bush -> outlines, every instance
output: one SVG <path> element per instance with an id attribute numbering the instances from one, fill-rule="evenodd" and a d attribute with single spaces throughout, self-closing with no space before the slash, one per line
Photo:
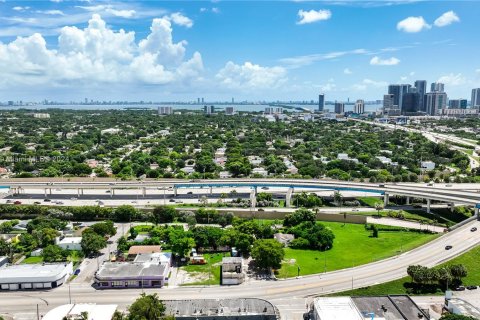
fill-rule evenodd
<path id="1" fill-rule="evenodd" d="M 310 242 L 306 239 L 300 237 L 300 238 L 295 239 L 290 242 L 289 247 L 296 249 L 306 249 L 310 248 Z"/>

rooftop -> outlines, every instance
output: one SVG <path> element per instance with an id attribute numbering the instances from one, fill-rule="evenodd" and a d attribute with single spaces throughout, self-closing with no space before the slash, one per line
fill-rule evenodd
<path id="1" fill-rule="evenodd" d="M 129 256 L 131 254 L 138 254 L 153 253 L 157 253 L 161 252 L 161 246 L 157 245 L 149 245 L 147 246 L 131 246 L 128 252 Z"/>
<path id="2" fill-rule="evenodd" d="M 117 305 L 107 305 L 85 304 L 67 304 L 55 308 L 49 311 L 42 319 L 45 320 L 62 320 L 66 318 L 69 319 L 84 319 L 80 318 L 81 312 L 87 312 L 89 317 L 85 320 L 111 320 L 117 308 Z"/>
<path id="3" fill-rule="evenodd" d="M 1 272 L 0 282 L 7 283 L 10 279 L 14 279 L 17 281 L 28 281 L 35 278 L 44 277 L 53 277 L 60 276 L 64 272 L 68 265 L 67 263 L 58 263 L 54 264 L 29 264 L 9 265 L 2 267 Z"/>
<path id="4" fill-rule="evenodd" d="M 96 274 L 97 279 L 102 280 L 110 279 L 115 278 L 133 278 L 146 277 L 155 278 L 163 275 L 168 267 L 164 264 L 152 263 L 120 262 L 104 262 L 101 266 L 99 270 Z"/>
<path id="5" fill-rule="evenodd" d="M 314 304 L 316 312 L 318 313 L 319 319 L 324 320 L 364 320 L 364 319 L 350 297 L 319 297 L 314 300 Z"/>
<path id="6" fill-rule="evenodd" d="M 249 316 L 249 319 L 254 319 L 255 314 L 262 317 L 258 319 L 268 320 L 269 319 L 276 319 L 277 315 L 274 306 L 269 302 L 264 300 L 252 298 L 247 298 L 243 299 L 209 299 L 187 300 L 170 300 L 164 301 L 166 308 L 166 314 L 172 314 L 177 318 L 190 318 L 195 319 L 202 318 L 206 318 L 210 319 L 218 317 L 236 317 Z"/>

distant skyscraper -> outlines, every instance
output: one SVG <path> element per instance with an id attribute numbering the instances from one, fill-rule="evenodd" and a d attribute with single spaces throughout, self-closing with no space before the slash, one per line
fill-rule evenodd
<path id="1" fill-rule="evenodd" d="M 394 95 L 394 106 L 396 106 L 400 109 L 401 109 L 403 100 L 403 95 L 409 92 L 411 85 L 409 84 L 401 84 L 397 85 L 389 85 L 388 89 L 388 93 Z"/>
<path id="2" fill-rule="evenodd" d="M 419 111 L 425 111 L 425 97 L 427 85 L 427 81 L 425 80 L 417 80 L 414 85 L 417 89 L 417 91 L 419 95 L 418 107 Z"/>
<path id="3" fill-rule="evenodd" d="M 172 107 L 170 106 L 162 106 L 158 107 L 158 114 L 161 115 L 169 115 L 173 113 L 172 111 L 173 111 Z"/>
<path id="4" fill-rule="evenodd" d="M 213 105 L 209 106 L 205 105 L 204 108 L 204 113 L 209 115 L 214 113 L 215 111 L 215 107 Z"/>
<path id="5" fill-rule="evenodd" d="M 419 105 L 420 97 L 419 93 L 415 92 L 417 90 L 411 90 L 414 92 L 410 92 L 403 95 L 401 111 L 402 115 L 406 115 L 419 112 Z"/>
<path id="6" fill-rule="evenodd" d="M 199 105 L 201 101 L 200 98 L 197 98 L 197 102 Z"/>
<path id="7" fill-rule="evenodd" d="M 471 107 L 474 108 L 480 108 L 480 88 L 475 88 L 477 89 L 472 89 L 471 103 Z"/>
<path id="8" fill-rule="evenodd" d="M 204 102 L 204 98 L 202 96 L 201 101 L 202 105 Z"/>
<path id="9" fill-rule="evenodd" d="M 265 114 L 269 115 L 278 114 L 282 114 L 283 112 L 283 108 L 279 107 L 265 107 L 264 115 Z"/>
<path id="10" fill-rule="evenodd" d="M 364 100 L 358 99 L 355 104 L 354 107 L 354 113 L 359 114 L 363 114 L 365 111 L 365 105 Z"/>
<path id="11" fill-rule="evenodd" d="M 438 114 L 441 113 L 441 110 L 446 108 L 447 98 L 447 94 L 444 92 L 430 92 L 426 94 L 426 111 L 428 115 L 432 115 L 433 116 Z"/>
<path id="12" fill-rule="evenodd" d="M 225 108 L 225 114 L 228 115 L 232 115 L 236 112 L 235 111 L 234 107 L 229 106 Z"/>
<path id="13" fill-rule="evenodd" d="M 324 104 L 325 100 L 324 102 L 325 95 L 323 94 L 319 94 L 319 98 L 318 111 L 323 112 L 324 110 Z"/>
<path id="14" fill-rule="evenodd" d="M 466 109 L 467 107 L 467 99 L 450 99 L 448 105 L 449 105 L 449 109 Z"/>
<path id="15" fill-rule="evenodd" d="M 385 94 L 383 100 L 383 113 L 388 113 L 389 110 L 393 109 L 394 105 L 394 95 L 392 94 Z"/>
<path id="16" fill-rule="evenodd" d="M 343 114 L 345 111 L 345 107 L 344 103 L 341 103 L 335 102 L 335 113 L 338 114 Z"/>
<path id="17" fill-rule="evenodd" d="M 444 92 L 444 84 L 442 83 L 435 82 L 431 84 L 431 92 Z"/>

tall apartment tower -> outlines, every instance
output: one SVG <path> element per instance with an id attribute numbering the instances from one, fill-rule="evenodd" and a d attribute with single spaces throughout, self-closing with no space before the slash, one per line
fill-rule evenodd
<path id="1" fill-rule="evenodd" d="M 171 115 L 173 112 L 173 108 L 170 106 L 162 106 L 158 107 L 158 114 L 161 115 Z"/>
<path id="2" fill-rule="evenodd" d="M 401 110 L 403 102 L 403 98 L 404 94 L 408 93 L 412 85 L 408 84 L 400 84 L 398 85 L 389 85 L 388 89 L 388 93 L 394 95 L 394 106 L 396 106 Z"/>
<path id="3" fill-rule="evenodd" d="M 426 94 L 426 113 L 433 116 L 438 114 L 442 111 L 441 110 L 446 108 L 447 102 L 447 94 L 444 92 L 430 92 Z"/>
<path id="4" fill-rule="evenodd" d="M 385 94 L 383 98 L 383 113 L 388 113 L 389 110 L 393 109 L 394 103 L 394 95 L 392 94 Z"/>
<path id="5" fill-rule="evenodd" d="M 418 107 L 419 111 L 425 111 L 425 97 L 427 85 L 427 81 L 425 80 L 416 80 L 414 84 L 417 89 L 417 92 L 419 95 Z"/>
<path id="6" fill-rule="evenodd" d="M 335 113 L 338 114 L 343 114 L 345 109 L 345 107 L 344 103 L 341 103 L 335 102 Z"/>
<path id="7" fill-rule="evenodd" d="M 319 94 L 318 105 L 318 111 L 323 112 L 324 110 L 324 106 L 325 100 L 324 102 L 325 95 L 323 94 Z"/>
<path id="8" fill-rule="evenodd" d="M 442 83 L 435 82 L 431 84 L 431 92 L 444 92 L 444 87 L 445 87 L 443 83 Z"/>
<path id="9" fill-rule="evenodd" d="M 480 88 L 474 88 L 476 89 L 472 89 L 471 103 L 471 107 L 474 108 L 480 108 Z"/>
<path id="10" fill-rule="evenodd" d="M 359 114 L 363 114 L 365 111 L 365 105 L 364 100 L 358 99 L 355 104 L 354 107 L 354 113 Z"/>

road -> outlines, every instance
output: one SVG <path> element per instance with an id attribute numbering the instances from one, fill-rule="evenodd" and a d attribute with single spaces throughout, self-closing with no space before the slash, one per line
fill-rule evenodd
<path id="1" fill-rule="evenodd" d="M 317 295 L 347 290 L 381 283 L 397 279 L 406 275 L 406 269 L 409 265 L 418 264 L 431 267 L 439 264 L 464 252 L 480 243 L 480 232 L 470 232 L 470 227 L 480 228 L 480 221 L 473 221 L 449 233 L 445 234 L 433 241 L 423 246 L 395 257 L 377 262 L 337 271 L 292 279 L 274 281 L 254 280 L 239 286 L 232 286 L 182 287 L 144 290 L 146 292 L 157 292 L 162 299 L 232 298 L 247 297 L 254 297 L 266 299 L 277 305 L 284 319 L 300 319 L 302 314 L 306 309 L 304 304 Z M 63 286 L 54 290 L 48 291 L 22 292 L 0 292 L 0 308 L 3 312 L 28 317 L 34 314 L 33 305 L 45 303 L 40 300 L 44 299 L 50 304 L 39 306 L 43 313 L 51 308 L 68 302 L 68 286 Z M 78 303 L 97 303 L 101 304 L 116 303 L 122 310 L 131 303 L 143 290 L 136 289 L 97 291 L 88 284 L 80 283 L 70 285 L 72 300 Z M 454 246 L 451 250 L 445 250 L 446 245 Z"/>

